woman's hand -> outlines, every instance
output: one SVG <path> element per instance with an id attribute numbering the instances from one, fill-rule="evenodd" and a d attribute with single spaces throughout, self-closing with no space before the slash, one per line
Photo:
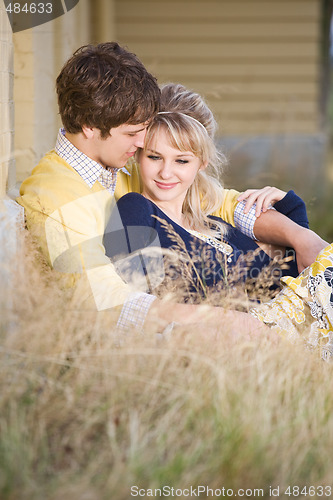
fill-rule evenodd
<path id="1" fill-rule="evenodd" d="M 244 192 L 238 197 L 238 201 L 242 201 L 246 200 L 245 208 L 244 209 L 244 213 L 248 213 L 251 207 L 256 203 L 256 212 L 255 210 L 256 217 L 259 217 L 262 212 L 266 212 L 270 206 L 284 198 L 287 193 L 286 192 L 274 187 L 267 186 L 261 189 L 249 189 Z"/>

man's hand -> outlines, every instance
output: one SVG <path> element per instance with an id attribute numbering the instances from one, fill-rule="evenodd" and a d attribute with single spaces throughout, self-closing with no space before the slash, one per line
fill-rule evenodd
<path id="1" fill-rule="evenodd" d="M 261 189 L 249 189 L 244 192 L 238 197 L 238 201 L 242 201 L 246 200 L 246 204 L 244 209 L 244 213 L 248 213 L 251 207 L 256 203 L 256 217 L 259 217 L 262 212 L 266 212 L 269 208 L 269 206 L 282 199 L 287 193 L 279 189 L 274 187 L 267 186 Z"/>

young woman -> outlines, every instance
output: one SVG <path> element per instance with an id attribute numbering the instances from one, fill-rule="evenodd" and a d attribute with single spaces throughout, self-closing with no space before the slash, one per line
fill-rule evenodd
<path id="1" fill-rule="evenodd" d="M 124 238 L 116 237 L 114 230 L 111 238 L 105 237 L 106 254 L 114 258 L 116 255 L 130 253 L 135 256 L 131 263 L 133 274 L 133 263 L 145 270 L 144 264 L 151 263 L 150 258 L 146 259 L 140 249 L 159 246 L 173 251 L 190 271 L 187 275 L 185 294 L 185 300 L 197 301 L 199 297 L 206 296 L 211 289 L 234 288 L 235 283 L 244 279 L 248 274 L 248 267 L 242 258 L 242 247 L 235 244 L 235 239 L 222 220 L 210 215 L 220 203 L 220 186 L 213 174 L 219 158 L 213 141 L 205 126 L 195 118 L 178 111 L 166 111 L 158 114 L 149 127 L 145 147 L 139 156 L 143 186 L 142 194 L 129 194 L 119 200 L 112 218 L 111 227 L 125 227 Z M 277 297 L 270 302 L 251 311 L 256 318 L 275 327 L 278 331 L 291 338 L 298 336 L 302 326 L 312 333 L 308 341 L 313 345 L 323 342 L 323 357 L 328 357 L 331 351 L 331 344 L 321 339 L 330 339 L 332 331 L 332 296 L 333 268 L 332 247 L 328 247 L 315 263 L 298 278 L 288 277 L 283 280 L 286 285 Z M 309 240 L 317 238 L 306 228 L 294 225 L 300 240 Z M 305 216 L 302 204 L 298 200 L 295 208 L 296 218 L 303 220 Z M 171 265 L 171 270 L 177 272 L 180 266 L 179 262 Z M 265 265 L 259 260 L 254 267 L 258 271 Z M 280 198 L 284 193 L 274 193 L 273 198 Z M 154 274 L 146 271 L 150 279 Z M 278 201 L 286 203 L 285 197 Z M 293 194 L 289 193 L 289 198 L 293 199 Z"/>
<path id="2" fill-rule="evenodd" d="M 162 113 L 171 111 L 177 113 L 177 117 L 185 115 L 194 119 L 193 124 L 199 125 L 199 132 L 204 132 L 204 139 L 208 138 L 209 142 L 205 146 L 209 165 L 206 171 L 202 169 L 193 187 L 189 191 L 184 208 L 188 221 L 193 229 L 199 229 L 208 220 L 203 221 L 203 210 L 206 215 L 213 214 L 222 204 L 223 190 L 219 180 L 221 176 L 221 169 L 225 161 L 225 157 L 217 151 L 214 142 L 217 125 L 212 112 L 200 95 L 187 89 L 183 85 L 170 83 L 161 87 L 161 105 Z M 257 242 L 228 224 L 227 241 L 235 250 L 231 260 L 240 262 L 239 256 L 251 252 L 251 258 L 246 260 L 247 275 L 255 280 L 261 270 L 271 264 L 271 256 L 288 259 L 281 268 L 277 263 L 270 269 L 270 276 L 274 283 L 271 288 L 275 289 L 279 281 L 279 277 L 286 274 L 296 277 L 298 273 L 295 251 L 289 248 L 274 247 Z M 110 256 L 129 253 L 148 245 L 145 236 L 146 232 L 136 231 L 132 227 L 137 226 L 149 227 L 152 223 L 151 210 L 157 210 L 155 206 L 147 206 L 143 207 L 139 205 L 146 202 L 140 197 L 132 195 L 119 203 L 118 207 L 121 212 L 121 218 L 125 226 L 131 226 L 133 235 L 129 248 L 122 248 L 123 243 L 128 244 L 121 237 L 113 238 L 114 231 L 115 213 L 106 231 L 106 244 Z M 244 211 L 248 211 L 251 204 L 256 201 L 256 215 L 260 214 L 261 208 L 266 211 L 270 203 L 275 203 L 275 208 L 301 226 L 308 227 L 308 221 L 304 202 L 292 191 L 287 194 L 275 188 L 265 188 L 261 190 L 247 190 L 239 199 L 245 207 Z M 206 269 L 205 278 L 201 282 L 208 286 L 215 285 L 223 272 L 220 266 L 216 264 L 216 251 L 211 240 L 209 244 L 201 243 L 207 256 L 211 255 L 210 262 L 215 262 L 208 267 L 215 268 L 215 277 Z M 188 251 L 195 247 L 193 236 L 178 225 L 174 230 L 181 231 Z M 156 219 L 155 220 L 160 237 L 163 235 L 162 247 L 169 248 L 173 243 Z M 202 190 L 201 203 L 197 203 L 198 189 Z M 156 213 L 154 215 L 163 218 L 164 214 Z M 172 226 L 174 222 L 172 218 L 168 222 Z M 127 203 L 132 207 L 127 211 Z M 317 254 L 319 250 L 314 253 L 313 258 Z M 246 273 L 242 272 L 243 278 Z"/>

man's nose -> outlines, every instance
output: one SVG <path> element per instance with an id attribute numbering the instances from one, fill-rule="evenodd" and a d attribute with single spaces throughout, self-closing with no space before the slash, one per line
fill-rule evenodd
<path id="1" fill-rule="evenodd" d="M 139 148 L 143 148 L 144 147 L 144 143 L 147 130 L 148 129 L 145 129 L 143 130 L 137 134 L 135 144 L 135 146 Z"/>

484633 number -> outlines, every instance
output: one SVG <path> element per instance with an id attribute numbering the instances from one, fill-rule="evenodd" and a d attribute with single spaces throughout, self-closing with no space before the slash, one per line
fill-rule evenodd
<path id="1" fill-rule="evenodd" d="M 10 2 L 6 8 L 6 11 L 11 14 L 36 14 L 34 13 L 41 14 L 48 14 L 52 13 L 53 7 L 51 2 L 46 3 L 42 2 L 34 3 L 36 2 L 29 3 L 27 2 L 22 5 L 17 2 Z"/>
<path id="2" fill-rule="evenodd" d="M 332 486 L 313 486 L 305 487 L 307 486 L 302 487 L 296 486 L 288 486 L 288 488 L 284 491 L 284 495 L 292 497 L 304 496 L 311 497 L 331 497 L 332 491 Z"/>

